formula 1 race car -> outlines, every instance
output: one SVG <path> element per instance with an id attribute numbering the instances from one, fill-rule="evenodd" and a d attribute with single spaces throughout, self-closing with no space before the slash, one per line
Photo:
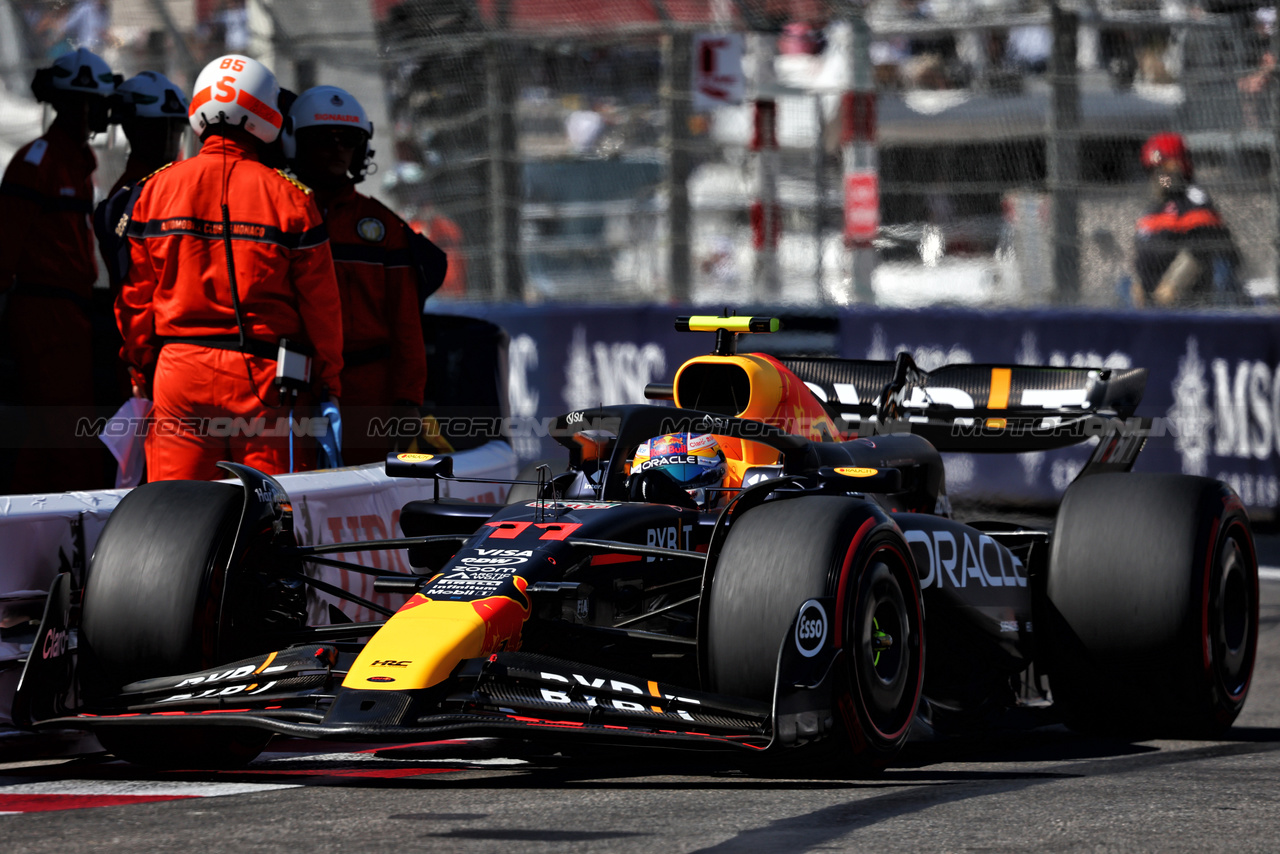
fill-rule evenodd
<path id="1" fill-rule="evenodd" d="M 678 329 L 716 333 L 715 352 L 683 363 L 670 385 L 650 385 L 645 396 L 668 404 L 608 406 L 563 414 L 551 432 L 569 452 L 568 469 L 514 482 L 506 505 L 440 499 L 440 482 L 454 477 L 450 455 L 390 454 L 386 474 L 434 482 L 399 515 L 404 538 L 361 544 L 359 549 L 406 549 L 415 574 L 389 574 L 332 558 L 352 544 L 298 545 L 289 497 L 274 479 L 241 465 L 222 465 L 242 483 L 157 482 L 132 490 L 110 516 L 80 586 L 68 573 L 56 580 L 16 698 L 14 715 L 35 728 L 88 728 L 119 758 L 156 765 L 223 766 L 247 762 L 275 735 L 402 743 L 468 735 L 661 746 L 823 757 L 853 775 L 886 767 L 912 732 L 971 730 L 999 713 L 1139 735 L 1208 735 L 1230 726 L 1245 702 L 1255 657 L 1259 603 L 1257 561 L 1246 512 L 1230 487 L 1210 478 L 1130 472 L 1151 422 L 1133 416 L 1146 382 L 1146 371 L 964 364 L 923 371 L 905 354 L 890 362 L 736 354 L 739 333 L 776 331 L 773 318 L 679 318 Z M 1032 451 L 1095 439 L 1098 445 L 1062 499 L 1052 529 L 952 518 L 940 451 Z M 375 590 L 404 594 L 404 604 L 378 621 L 305 626 L 307 588 L 353 597 L 316 577 L 316 564 L 378 575 Z M 636 450 L 657 435 L 714 435 L 728 472 L 702 503 L 659 468 L 633 464 Z"/>

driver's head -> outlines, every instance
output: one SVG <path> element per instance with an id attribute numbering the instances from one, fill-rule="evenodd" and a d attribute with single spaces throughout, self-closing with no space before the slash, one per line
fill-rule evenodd
<path id="1" fill-rule="evenodd" d="M 655 469 L 660 471 L 689 493 L 699 507 L 706 509 L 714 505 L 722 494 L 707 488 L 723 486 L 728 470 L 726 459 L 713 435 L 706 434 L 674 433 L 656 437 L 638 446 L 631 468 L 632 474 Z"/>

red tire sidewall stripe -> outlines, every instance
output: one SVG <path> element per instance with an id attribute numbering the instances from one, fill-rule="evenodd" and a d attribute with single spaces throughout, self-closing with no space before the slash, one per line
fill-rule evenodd
<path id="1" fill-rule="evenodd" d="M 921 597 L 917 586 L 918 582 L 913 566 L 896 544 L 885 544 L 882 548 L 892 552 L 897 556 L 901 567 L 911 578 L 911 597 L 916 616 L 915 624 L 923 633 L 923 616 L 921 608 Z M 921 648 L 921 660 L 918 668 L 911 709 L 917 708 L 922 690 L 924 670 L 923 663 L 923 648 Z M 886 741 L 893 742 L 905 734 L 910 727 L 915 716 L 913 711 L 898 730 L 890 734 L 876 731 Z M 861 695 L 861 686 L 859 682 L 858 689 Z M 863 706 L 867 705 L 863 697 Z"/>
<path id="2" fill-rule="evenodd" d="M 1220 520 L 1215 519 L 1210 534 L 1211 547 L 1205 566 L 1203 591 L 1201 632 L 1204 673 L 1210 684 L 1217 684 L 1219 681 L 1213 667 L 1211 627 L 1209 609 L 1209 598 L 1214 556 L 1218 553 Z M 1256 639 L 1259 615 L 1259 584 L 1256 572 L 1252 579 L 1250 618 L 1249 631 L 1254 640 L 1247 638 L 1245 642 L 1252 646 L 1250 671 L 1240 690 L 1234 693 L 1224 683 L 1221 688 L 1232 703 L 1239 703 L 1247 695 L 1252 679 L 1253 664 L 1256 664 Z M 1256 554 L 1247 527 L 1238 519 L 1232 519 L 1220 530 L 1223 538 L 1238 527 L 1245 535 L 1237 540 L 1247 552 L 1245 556 L 1251 565 L 1256 565 Z M 1227 510 L 1233 509 L 1229 504 Z"/>
<path id="3" fill-rule="evenodd" d="M 1214 678 L 1212 667 L 1212 639 L 1210 635 L 1210 617 L 1209 613 L 1210 587 L 1214 562 L 1218 549 L 1218 539 L 1220 519 L 1214 518 L 1208 537 L 1209 549 L 1207 549 L 1203 577 L 1202 614 L 1201 630 L 1202 660 L 1204 671 L 1210 679 Z"/>
<path id="4" fill-rule="evenodd" d="M 837 594 L 835 644 L 837 648 L 843 648 L 844 604 L 846 599 L 852 561 L 862 541 L 875 525 L 877 519 L 869 518 L 859 528 L 851 542 L 842 565 Z M 913 564 L 894 543 L 887 543 L 876 550 L 884 549 L 893 552 L 910 578 L 910 593 L 916 616 L 915 624 L 923 633 L 923 616 L 917 575 L 913 570 Z M 913 712 L 898 730 L 892 733 L 885 733 L 876 728 L 870 719 L 863 721 L 859 714 L 859 722 L 873 730 L 879 738 L 887 742 L 894 742 L 906 732 L 915 717 Z M 922 650 L 911 707 L 916 708 L 922 691 L 924 670 Z M 855 679 L 856 689 L 859 693 L 862 708 L 866 708 L 866 699 L 862 692 L 861 683 Z"/>
<path id="5" fill-rule="evenodd" d="M 859 528 L 852 539 L 841 567 L 837 591 L 836 610 L 837 615 L 844 613 L 844 604 L 847 594 L 847 587 L 852 561 L 857 550 L 862 541 L 870 530 L 876 523 L 876 518 L 867 518 Z M 835 623 L 834 645 L 838 648 L 843 648 L 843 635 L 844 621 L 836 618 Z"/>

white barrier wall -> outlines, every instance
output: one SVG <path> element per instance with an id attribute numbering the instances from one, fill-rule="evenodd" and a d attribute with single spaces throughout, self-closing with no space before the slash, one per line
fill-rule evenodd
<path id="1" fill-rule="evenodd" d="M 292 499 L 295 529 L 299 542 L 307 545 L 366 541 L 401 536 L 399 518 L 402 507 L 410 501 L 432 497 L 432 481 L 387 477 L 377 465 L 330 473 L 321 484 L 316 473 L 277 477 Z M 518 464 L 515 454 L 506 442 L 493 442 L 476 449 L 454 454 L 454 475 L 463 478 L 514 478 Z M 399 607 L 405 596 L 373 592 L 373 576 L 330 567 L 313 567 L 310 574 L 385 607 Z M 505 484 L 441 482 L 441 496 L 490 503 L 503 501 L 508 488 Z M 411 572 L 403 551 L 355 551 L 328 556 L 389 572 Z M 329 623 L 327 604 L 335 603 L 355 622 L 381 618 L 368 609 L 323 593 L 310 596 L 310 624 L 321 625 Z"/>
<path id="2" fill-rule="evenodd" d="M 0 496 L 0 628 L 13 632 L 33 617 L 39 618 L 47 591 L 58 572 L 73 567 L 84 568 L 108 516 L 128 490 L 107 490 L 50 495 Z M 378 464 L 356 468 L 277 476 L 293 502 L 297 537 L 302 544 L 356 542 L 400 536 L 399 515 L 404 504 L 433 495 L 431 481 L 387 477 Z M 482 447 L 453 454 L 456 477 L 513 479 L 518 468 L 517 456 L 506 442 L 492 442 Z M 25 632 L 0 638 L 0 727 L 11 722 L 10 705 L 21 661 L 27 657 L 33 636 Z M 312 574 L 383 606 L 394 607 L 404 599 L 372 592 L 372 577 L 336 568 L 315 568 Z M 441 482 L 441 496 L 485 502 L 502 502 L 509 488 L 504 484 Z M 333 557 L 390 572 L 409 572 L 402 551 L 355 551 Z M 354 621 L 377 619 L 373 612 L 322 594 L 311 598 L 311 616 L 315 624 L 329 623 L 327 603 L 336 602 Z"/>

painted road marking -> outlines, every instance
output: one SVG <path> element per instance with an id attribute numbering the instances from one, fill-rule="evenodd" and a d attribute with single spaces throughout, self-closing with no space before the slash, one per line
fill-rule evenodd
<path id="1" fill-rule="evenodd" d="M 66 769 L 40 764 L 8 769 L 0 778 L 0 817 L 33 812 L 80 809 L 254 793 L 311 786 L 341 784 L 343 780 L 373 779 L 396 780 L 455 772 L 493 760 L 459 758 L 470 744 L 463 740 L 379 745 L 352 752 L 351 745 L 281 739 L 266 753 L 245 768 L 212 771 L 178 770 L 166 772 L 150 771 L 118 761 Z M 440 751 L 441 757 L 417 755 L 402 760 L 377 756 L 374 752 L 403 747 Z M 200 781 L 170 778 L 170 774 L 188 777 L 194 773 L 223 779 Z M 61 771 L 75 777 L 70 779 L 50 779 Z M 271 782 L 243 782 L 247 780 L 275 780 Z M 127 779 L 137 774 L 147 779 Z"/>
<path id="2" fill-rule="evenodd" d="M 1280 581 L 1280 567 L 1261 566 L 1259 569 L 1259 576 L 1260 580 L 1271 581 Z"/>
<path id="3" fill-rule="evenodd" d="M 24 813 L 115 806 L 209 797 L 246 794 L 298 787 L 302 784 L 273 784 L 165 781 L 63 780 L 13 784 L 0 787 L 0 815 L 15 815 Z"/>

